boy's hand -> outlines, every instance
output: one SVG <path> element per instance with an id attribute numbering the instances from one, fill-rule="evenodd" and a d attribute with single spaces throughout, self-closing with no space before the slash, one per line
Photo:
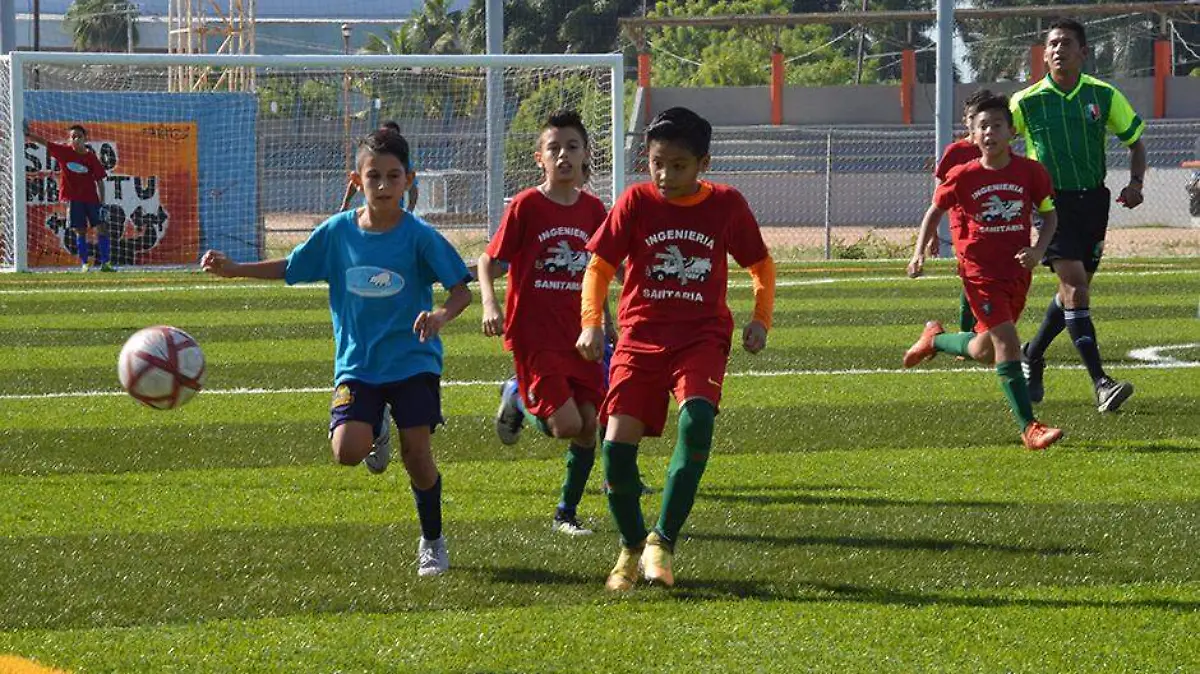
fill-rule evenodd
<path id="1" fill-rule="evenodd" d="M 1044 253 L 1033 247 L 1024 247 L 1014 256 L 1023 267 L 1029 270 L 1035 269 L 1043 257 Z"/>
<path id="2" fill-rule="evenodd" d="M 238 264 L 232 261 L 221 251 L 210 250 L 205 253 L 200 262 L 201 270 L 217 276 L 228 278 L 236 275 Z"/>
<path id="3" fill-rule="evenodd" d="M 924 254 L 919 253 L 914 255 L 907 267 L 907 275 L 911 278 L 916 278 L 922 275 L 924 262 Z"/>
<path id="4" fill-rule="evenodd" d="M 420 342 L 425 342 L 437 335 L 442 326 L 449 322 L 446 313 L 443 309 L 438 309 L 433 311 L 423 311 L 418 314 L 413 326 L 413 332 L 418 335 Z"/>
<path id="5" fill-rule="evenodd" d="M 586 360 L 599 362 L 603 356 L 604 346 L 604 333 L 601 327 L 591 327 L 583 329 L 576 343 L 577 352 Z"/>
<path id="6" fill-rule="evenodd" d="M 753 320 L 746 325 L 743 331 L 743 348 L 748 352 L 752 354 L 757 354 L 765 348 L 767 341 L 767 331 L 765 326 L 758 320 Z"/>
<path id="7" fill-rule="evenodd" d="M 482 328 L 483 334 L 490 337 L 503 335 L 504 317 L 497 301 L 483 304 Z"/>

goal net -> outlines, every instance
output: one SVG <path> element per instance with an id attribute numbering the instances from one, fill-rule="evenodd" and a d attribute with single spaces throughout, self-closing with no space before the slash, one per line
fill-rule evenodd
<path id="1" fill-rule="evenodd" d="M 358 139 L 390 120 L 396 122 L 409 142 L 420 196 L 407 206 L 458 242 L 482 242 L 498 224 L 505 199 L 542 179 L 532 156 L 542 123 L 554 111 L 567 107 L 581 112 L 591 138 L 591 190 L 609 203 L 623 182 L 623 85 L 619 55 L 475 56 L 231 56 L 14 53 L 0 68 L 0 123 L 17 141 L 0 154 L 6 197 L 0 205 L 0 270 L 49 269 L 79 265 L 78 249 L 60 184 L 64 170 L 45 147 L 22 137 L 23 122 L 35 136 L 66 145 L 69 125 L 79 124 L 87 130 L 87 142 L 103 166 L 101 224 L 112 244 L 112 262 L 120 267 L 190 265 L 208 248 L 219 249 L 242 261 L 281 256 L 342 205 Z"/>

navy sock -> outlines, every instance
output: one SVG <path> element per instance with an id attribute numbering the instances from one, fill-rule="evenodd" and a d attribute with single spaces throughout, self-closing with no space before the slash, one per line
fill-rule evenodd
<path id="1" fill-rule="evenodd" d="M 108 263 L 110 259 L 110 238 L 106 235 L 100 235 L 98 238 L 98 258 L 101 265 Z"/>
<path id="2" fill-rule="evenodd" d="M 1091 378 L 1095 382 L 1106 376 L 1102 366 L 1100 353 L 1096 339 L 1095 329 L 1088 308 L 1083 307 L 1064 311 L 1066 327 L 1078 352 L 1086 367 Z"/>
<path id="3" fill-rule="evenodd" d="M 78 253 L 83 264 L 88 264 L 90 259 L 90 245 L 87 239 L 86 233 L 77 233 L 77 238 L 76 238 Z"/>
<path id="4" fill-rule="evenodd" d="M 412 489 L 423 537 L 430 541 L 436 540 L 442 536 L 442 524 L 441 501 L 442 479 L 439 473 L 437 480 L 433 486 L 425 490 L 420 490 L 412 485 Z"/>
<path id="5" fill-rule="evenodd" d="M 1034 337 L 1030 341 L 1025 355 L 1030 359 L 1037 360 L 1044 357 L 1045 352 L 1053 341 L 1066 327 L 1064 311 L 1056 293 L 1046 310 L 1045 316 Z"/>

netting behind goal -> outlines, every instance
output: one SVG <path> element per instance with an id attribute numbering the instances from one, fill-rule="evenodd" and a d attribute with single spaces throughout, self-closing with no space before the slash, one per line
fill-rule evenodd
<path id="1" fill-rule="evenodd" d="M 340 209 L 359 138 L 393 119 L 410 143 L 420 197 L 406 206 L 468 246 L 485 241 L 488 228 L 499 215 L 489 183 L 489 166 L 502 166 L 501 199 L 541 180 L 532 156 L 542 122 L 552 111 L 570 107 L 581 112 L 592 138 L 592 190 L 609 202 L 613 180 L 613 69 L 609 63 L 512 65 L 499 68 L 503 103 L 490 109 L 498 127 L 495 164 L 489 160 L 486 62 L 418 57 L 413 64 L 394 57 L 303 57 L 294 64 L 251 56 L 239 67 L 112 62 L 117 55 L 98 56 L 104 63 L 25 60 L 19 109 L 33 134 L 64 144 L 70 124 L 84 125 L 90 145 L 106 169 L 101 217 L 113 243 L 113 263 L 122 266 L 194 264 L 206 248 L 222 249 L 241 261 L 283 255 L 319 223 Z M 60 168 L 45 148 L 27 140 L 14 169 L 24 173 L 24 237 L 18 236 L 14 213 L 4 218 L 4 238 L 24 245 L 29 269 L 78 265 L 76 245 L 60 195 Z M 7 245 L 2 265 L 19 266 Z"/>

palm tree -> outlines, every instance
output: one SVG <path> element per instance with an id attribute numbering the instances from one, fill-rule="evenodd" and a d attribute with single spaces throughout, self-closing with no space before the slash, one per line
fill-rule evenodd
<path id="1" fill-rule="evenodd" d="M 413 39 L 411 23 L 405 22 L 395 29 L 389 29 L 383 37 L 373 33 L 369 35 L 360 52 L 366 54 L 395 55 L 417 53 L 417 45 Z"/>
<path id="2" fill-rule="evenodd" d="M 77 0 L 66 10 L 64 27 L 72 36 L 74 47 L 77 51 L 110 52 L 127 50 L 138 44 L 139 36 L 136 21 L 139 12 L 137 6 L 129 0 Z"/>

